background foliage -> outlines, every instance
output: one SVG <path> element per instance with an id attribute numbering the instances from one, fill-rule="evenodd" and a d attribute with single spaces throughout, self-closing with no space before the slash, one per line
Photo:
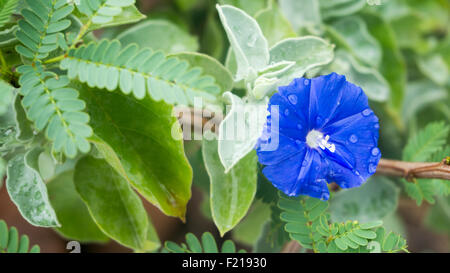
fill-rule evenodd
<path id="1" fill-rule="evenodd" d="M 450 216 L 450 181 L 425 179 L 407 180 L 375 176 L 360 188 L 334 192 L 328 202 L 307 198 L 289 198 L 280 194 L 262 175 L 253 150 L 262 121 L 249 114 L 245 128 L 250 138 L 238 141 L 214 140 L 211 134 L 202 141 L 183 141 L 181 127 L 172 113 L 174 108 L 194 105 L 196 96 L 203 98 L 204 108 L 225 113 L 219 134 L 237 126 L 234 121 L 237 107 L 242 107 L 247 114 L 255 112 L 254 105 L 265 105 L 277 87 L 301 76 L 312 77 L 335 71 L 363 88 L 380 120 L 380 148 L 384 158 L 423 162 L 437 162 L 450 155 L 449 136 L 450 105 L 449 90 L 450 45 L 448 0 L 397 0 L 383 1 L 347 0 L 218 0 L 135 1 L 131 0 L 80 0 L 77 4 L 64 0 L 0 0 L 0 176 L 7 175 L 3 188 L 25 220 L 35 226 L 52 228 L 64 238 L 85 243 L 115 241 L 137 252 L 215 252 L 219 249 L 205 221 L 195 232 L 201 240 L 190 233 L 170 237 L 173 242 L 160 243 L 168 238 L 159 235 L 155 227 L 164 214 L 189 222 L 189 205 L 202 197 L 201 214 L 215 223 L 210 230 L 235 241 L 225 241 L 220 248 L 222 252 L 235 252 L 242 247 L 255 252 L 279 252 L 288 240 L 295 240 L 302 246 L 301 251 L 330 252 L 390 252 L 407 251 L 407 242 L 420 235 L 406 232 L 399 213 L 407 200 L 415 200 L 413 211 L 424 211 L 426 228 L 448 236 Z M 28 251 L 28 237 L 17 238 L 17 230 L 0 223 L 0 251 Z M 148 216 L 146 209 L 150 202 L 160 213 L 155 220 Z M 225 105 L 232 105 L 231 111 L 225 112 Z"/>

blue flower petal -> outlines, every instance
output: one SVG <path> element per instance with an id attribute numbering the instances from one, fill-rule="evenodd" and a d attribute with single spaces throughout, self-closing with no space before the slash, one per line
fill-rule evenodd
<path id="1" fill-rule="evenodd" d="M 379 125 L 378 119 L 369 107 L 367 97 L 360 87 L 346 81 L 344 76 L 334 73 L 309 80 L 304 78 L 297 78 L 287 86 L 279 87 L 279 92 L 273 95 L 269 103 L 269 114 L 263 133 L 256 146 L 257 153 L 260 163 L 266 165 L 263 171 L 264 175 L 279 189 L 288 195 L 295 195 L 303 194 L 322 199 L 328 199 L 329 195 L 327 183 L 335 182 L 343 188 L 349 188 L 358 186 L 365 182 L 375 171 L 381 156 L 380 151 L 377 146 Z M 280 144 L 275 149 L 269 150 L 265 149 L 265 143 L 276 143 Z M 277 116 L 279 129 L 270 127 L 276 123 Z"/>

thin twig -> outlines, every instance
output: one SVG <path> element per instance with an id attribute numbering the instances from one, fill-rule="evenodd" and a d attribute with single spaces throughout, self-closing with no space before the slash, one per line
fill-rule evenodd
<path id="1" fill-rule="evenodd" d="M 448 157 L 439 162 L 410 162 L 386 159 L 381 159 L 377 167 L 376 174 L 404 178 L 409 181 L 412 181 L 416 178 L 441 179 L 446 180 L 450 180 L 450 161 Z M 177 113 L 183 113 L 179 119 L 181 124 L 191 124 L 195 132 L 201 132 L 207 122 L 213 121 L 215 132 L 217 130 L 222 118 L 221 116 L 215 116 L 210 112 L 206 110 L 197 110 L 189 108 L 177 108 Z M 188 116 L 185 116 L 187 112 Z M 215 117 L 212 119 L 209 117 Z"/>

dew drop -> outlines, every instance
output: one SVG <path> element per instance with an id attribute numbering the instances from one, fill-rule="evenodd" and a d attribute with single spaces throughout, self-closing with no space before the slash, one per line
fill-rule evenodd
<path id="1" fill-rule="evenodd" d="M 295 142 L 297 145 L 301 145 L 302 143 L 303 142 L 299 140 L 295 140 Z"/>
<path id="2" fill-rule="evenodd" d="M 329 198 L 329 193 L 323 192 L 321 195 L 320 199 L 323 200 L 328 200 Z"/>
<path id="3" fill-rule="evenodd" d="M 379 155 L 380 151 L 377 147 L 374 147 L 371 151 L 372 156 L 376 156 Z"/>
<path id="4" fill-rule="evenodd" d="M 303 127 L 301 124 L 297 124 L 297 128 L 300 130 L 304 128 Z"/>
<path id="5" fill-rule="evenodd" d="M 290 115 L 289 114 L 289 109 L 285 109 L 284 114 L 286 116 Z"/>
<path id="6" fill-rule="evenodd" d="M 309 80 L 307 79 L 304 80 L 304 85 L 309 85 Z"/>
<path id="7" fill-rule="evenodd" d="M 375 173 L 376 171 L 377 166 L 373 163 L 370 163 L 368 167 L 368 172 L 371 174 Z"/>
<path id="8" fill-rule="evenodd" d="M 288 96 L 288 100 L 294 105 L 296 105 L 298 101 L 298 99 L 296 95 L 292 94 Z"/>
<path id="9" fill-rule="evenodd" d="M 362 111 L 362 115 L 366 117 L 370 115 L 372 112 L 372 110 L 371 110 L 368 108 Z"/>
<path id="10" fill-rule="evenodd" d="M 375 129 L 379 129 L 379 124 L 377 122 L 374 126 Z"/>
<path id="11" fill-rule="evenodd" d="M 320 126 L 322 121 L 322 117 L 321 116 L 317 116 L 316 119 L 316 123 L 319 127 Z"/>
<path id="12" fill-rule="evenodd" d="M 348 140 L 352 143 L 356 143 L 358 141 L 358 137 L 354 134 L 350 135 L 350 136 Z"/>

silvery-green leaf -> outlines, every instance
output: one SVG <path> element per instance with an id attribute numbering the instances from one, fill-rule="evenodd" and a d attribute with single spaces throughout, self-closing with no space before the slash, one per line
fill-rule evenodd
<path id="1" fill-rule="evenodd" d="M 437 84 L 442 85 L 446 84 L 449 80 L 449 70 L 444 60 L 441 55 L 434 54 L 434 55 L 419 57 L 417 59 L 417 63 L 420 71 Z"/>
<path id="2" fill-rule="evenodd" d="M 55 212 L 50 203 L 48 197 L 47 189 L 45 184 L 38 172 L 38 157 L 41 152 L 41 148 L 37 147 L 24 154 L 18 154 L 8 162 L 6 186 L 11 199 L 18 208 L 23 217 L 32 225 L 43 227 L 56 227 L 60 226 L 56 216 Z"/>
<path id="3" fill-rule="evenodd" d="M 336 22 L 332 25 L 336 32 L 342 42 L 361 60 L 370 65 L 376 67 L 380 64 L 381 60 L 382 53 L 381 48 L 378 42 L 368 31 L 367 26 L 361 18 L 356 16 L 350 17 L 345 17 Z"/>
<path id="4" fill-rule="evenodd" d="M 230 5 L 238 8 L 242 10 L 252 16 L 253 16 L 266 7 L 267 5 L 268 0 L 219 0 L 218 2 L 222 5 Z"/>
<path id="5" fill-rule="evenodd" d="M 220 160 L 225 168 L 225 172 L 228 173 L 232 167 L 236 164 L 251 151 L 253 150 L 258 138 L 261 134 L 267 115 L 267 102 L 264 100 L 253 103 L 247 103 L 237 96 L 229 92 L 224 93 L 224 97 L 231 102 L 231 109 L 219 127 L 219 138 L 218 151 Z"/>
<path id="6" fill-rule="evenodd" d="M 253 86 L 252 92 L 253 96 L 257 99 L 261 99 L 262 98 L 272 91 L 276 91 L 277 86 L 279 81 L 277 78 L 268 78 L 263 75 L 257 78 L 254 83 L 254 88 Z"/>
<path id="7" fill-rule="evenodd" d="M 268 43 L 255 19 L 250 16 L 241 10 L 232 6 L 225 5 L 223 6 L 217 5 L 217 8 L 221 21 L 226 32 L 237 61 L 237 67 L 236 80 L 246 79 L 249 81 L 253 79 L 258 71 L 264 69 L 268 63 L 269 59 L 269 54 Z"/>
<path id="8" fill-rule="evenodd" d="M 403 101 L 402 113 L 402 117 L 405 124 L 416 114 L 422 109 L 431 104 L 436 102 L 443 101 L 449 96 L 446 89 L 436 84 L 429 80 L 425 79 L 424 80 L 413 82 L 411 82 L 407 85 L 405 97 Z"/>
<path id="9" fill-rule="evenodd" d="M 147 20 L 132 27 L 121 33 L 117 38 L 123 45 L 128 45 L 132 43 L 138 44 L 141 48 L 145 47 L 149 47 L 156 51 L 157 50 L 161 50 L 167 53 L 172 53 L 188 51 L 196 52 L 198 48 L 198 43 L 197 39 L 176 25 L 166 20 Z"/>
<path id="10" fill-rule="evenodd" d="M 326 19 L 337 17 L 343 17 L 354 13 L 362 9 L 366 4 L 366 0 L 319 0 L 320 8 L 321 13 L 323 18 Z"/>
<path id="11" fill-rule="evenodd" d="M 397 207 L 399 195 L 399 189 L 393 182 L 386 178 L 380 177 L 373 177 L 363 185 L 361 187 L 343 190 L 335 194 L 330 203 L 330 211 L 332 221 L 339 222 L 351 220 L 356 220 L 362 222 L 367 222 L 381 220 L 395 211 Z"/>
<path id="12" fill-rule="evenodd" d="M 257 13 L 255 17 L 264 35 L 267 39 L 270 47 L 274 44 L 283 39 L 297 36 L 292 26 L 282 13 L 279 8 L 277 4 L 272 0 L 269 7 Z"/>
<path id="13" fill-rule="evenodd" d="M 361 87 L 369 98 L 370 99 L 376 101 L 385 101 L 389 98 L 390 94 L 390 89 L 389 85 L 382 75 L 376 70 L 372 68 L 364 66 L 359 63 L 348 53 L 344 51 L 339 50 L 336 54 L 335 60 L 330 66 L 330 70 L 346 76 L 347 80 Z"/>
<path id="14" fill-rule="evenodd" d="M 299 31 L 301 28 L 315 26 L 321 24 L 321 18 L 319 6 L 319 2 L 316 0 L 280 0 L 280 7 L 285 16 L 289 20 L 296 31 Z"/>
<path id="15" fill-rule="evenodd" d="M 334 54 L 333 51 L 334 46 L 320 38 L 312 36 L 306 36 L 299 38 L 289 38 L 279 42 L 270 49 L 270 63 L 276 63 L 284 61 L 289 61 L 297 63 L 294 66 L 278 77 L 281 80 L 279 85 L 284 85 L 290 83 L 295 78 L 301 77 L 309 70 L 315 67 L 330 63 L 333 59 Z"/>
<path id="16" fill-rule="evenodd" d="M 210 197 L 211 211 L 213 219 L 222 236 L 228 231 L 234 228 L 246 214 L 255 196 L 257 183 L 257 159 L 255 150 L 245 156 L 233 167 L 226 173 L 220 161 L 217 151 L 218 144 L 214 134 L 210 132 L 205 135 L 202 147 L 203 157 L 207 171 L 209 175 L 211 184 L 210 189 Z"/>

